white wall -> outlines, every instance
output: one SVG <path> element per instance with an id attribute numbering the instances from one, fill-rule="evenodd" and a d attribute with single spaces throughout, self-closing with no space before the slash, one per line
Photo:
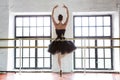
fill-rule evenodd
<path id="1" fill-rule="evenodd" d="M 113 32 L 113 38 L 119 38 L 120 37 L 120 33 L 119 20 L 119 12 L 115 12 L 113 15 L 112 20 L 113 18 L 113 30 L 112 28 Z M 119 61 L 120 57 L 120 49 L 118 48 L 113 48 L 113 54 L 114 52 L 113 57 L 114 55 L 113 59 L 113 63 L 115 71 L 120 71 L 120 63 L 119 65 L 120 59 Z M 114 46 L 119 46 L 120 44 L 119 40 L 114 40 L 113 43 Z"/>
<path id="2" fill-rule="evenodd" d="M 10 0 L 13 7 L 12 6 L 12 11 L 17 12 L 50 12 L 54 5 L 59 4 L 63 4 L 63 3 L 67 5 L 69 8 L 70 9 L 74 12 L 75 11 L 92 11 L 90 10 L 95 11 L 108 11 L 115 10 L 116 8 L 115 0 L 51 0 L 53 1 L 49 0 L 34 0 L 36 1 L 30 0 Z"/>
<path id="3" fill-rule="evenodd" d="M 62 5 L 63 3 L 68 6 L 70 13 L 70 18 L 67 30 L 65 36 L 67 37 L 71 37 L 73 36 L 69 34 L 72 34 L 72 25 L 73 27 L 72 20 L 73 22 L 72 18 L 73 12 L 96 12 L 113 11 L 117 11 L 116 5 L 116 1 L 118 0 L 8 0 L 0 0 L 0 14 L 1 12 L 0 19 L 0 38 L 8 38 L 8 29 L 12 29 L 13 29 L 14 32 L 13 22 L 13 16 L 15 16 L 11 13 L 23 13 L 36 12 L 40 13 L 41 12 L 51 12 L 52 8 L 57 4 Z M 7 50 L 0 50 L 0 71 L 3 70 L 7 70 L 7 55 Z M 63 59 L 63 70 L 67 72 L 70 72 L 72 69 L 72 64 L 71 57 L 72 59 L 72 54 L 68 55 Z M 13 56 L 14 53 L 10 52 L 8 52 L 9 53 L 8 57 L 9 61 L 8 63 L 8 70 L 13 70 L 13 65 L 11 68 L 9 65 L 12 65 L 14 63 Z M 57 65 L 56 61 L 56 57 L 53 57 L 53 71 L 57 71 L 58 69 L 56 65 Z M 9 37 L 13 37 L 14 35 L 9 34 Z M 5 45 L 7 45 L 7 42 L 5 42 Z M 9 4 L 9 10 L 8 7 L 8 2 Z M 11 33 L 13 32 L 10 30 L 10 34 Z M 119 68 L 115 69 L 118 70 L 118 69 Z M 69 62 L 70 64 L 67 63 Z M 9 18 L 10 16 L 10 20 Z M 8 23 L 9 21 L 9 25 Z M 120 2 L 119 0 L 118 1 Z"/>
<path id="4" fill-rule="evenodd" d="M 7 2 L 9 1 L 5 0 L 0 0 L 0 38 L 7 38 L 8 36 L 8 29 L 7 31 L 8 26 L 9 14 L 8 7 L 8 3 Z M 0 49 L 0 71 L 3 71 L 7 69 L 7 49 Z M 0 46 L 7 46 L 7 41 L 1 41 L 0 44 Z"/>

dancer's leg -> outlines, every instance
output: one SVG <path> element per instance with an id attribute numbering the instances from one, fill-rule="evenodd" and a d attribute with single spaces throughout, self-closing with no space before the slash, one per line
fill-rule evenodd
<path id="1" fill-rule="evenodd" d="M 60 71 L 61 69 L 61 53 L 58 53 L 58 64 Z"/>
<path id="2" fill-rule="evenodd" d="M 67 54 L 64 54 L 58 53 L 58 64 L 60 71 L 60 77 L 62 77 L 62 63 L 61 65 L 62 61 L 61 59 Z"/>
<path id="3" fill-rule="evenodd" d="M 60 71 L 60 77 L 62 77 L 62 73 L 61 62 L 61 53 L 58 53 L 58 63 Z"/>

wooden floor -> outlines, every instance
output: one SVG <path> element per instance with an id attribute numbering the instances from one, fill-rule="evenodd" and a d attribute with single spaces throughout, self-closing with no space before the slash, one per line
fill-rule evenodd
<path id="1" fill-rule="evenodd" d="M 1 74 L 0 72 L 0 80 L 120 80 L 120 74 L 105 73 L 68 73 L 62 75 L 64 76 L 60 77 L 59 78 L 59 74 L 55 73 L 3 73 Z"/>

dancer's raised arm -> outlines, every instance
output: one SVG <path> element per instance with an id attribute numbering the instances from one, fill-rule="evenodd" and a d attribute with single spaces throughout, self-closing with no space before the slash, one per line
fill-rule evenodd
<path id="1" fill-rule="evenodd" d="M 65 25 L 67 25 L 69 18 L 69 12 L 68 7 L 64 5 L 63 7 L 67 10 L 66 11 L 67 15 L 66 20 L 64 24 Z"/>
<path id="2" fill-rule="evenodd" d="M 55 6 L 54 7 L 52 11 L 52 19 L 55 26 L 57 25 L 57 21 L 56 23 L 54 16 L 54 10 L 59 6 L 57 5 Z"/>

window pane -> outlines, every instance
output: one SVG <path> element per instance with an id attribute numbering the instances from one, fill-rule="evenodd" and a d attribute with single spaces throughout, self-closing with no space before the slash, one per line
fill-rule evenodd
<path id="1" fill-rule="evenodd" d="M 50 44 L 50 40 L 44 40 L 44 46 L 48 46 Z"/>
<path id="2" fill-rule="evenodd" d="M 50 26 L 50 17 L 44 17 L 44 26 Z"/>
<path id="3" fill-rule="evenodd" d="M 37 67 L 43 67 L 43 58 L 39 58 L 36 60 L 38 60 L 37 64 L 38 63 Z"/>
<path id="4" fill-rule="evenodd" d="M 81 27 L 76 27 L 75 30 L 75 36 L 81 36 Z"/>
<path id="5" fill-rule="evenodd" d="M 48 48 L 44 48 L 44 57 L 50 57 L 50 53 L 48 52 Z"/>
<path id="6" fill-rule="evenodd" d="M 88 27 L 83 27 L 82 30 L 82 36 L 88 36 Z"/>
<path id="7" fill-rule="evenodd" d="M 81 26 L 81 17 L 75 17 L 75 26 Z"/>
<path id="8" fill-rule="evenodd" d="M 90 68 L 95 68 L 95 59 L 90 59 Z"/>
<path id="9" fill-rule="evenodd" d="M 98 26 L 103 26 L 103 18 L 101 17 L 96 17 L 97 25 Z"/>
<path id="10" fill-rule="evenodd" d="M 76 49 L 75 52 L 75 57 L 81 57 L 81 49 Z"/>
<path id="11" fill-rule="evenodd" d="M 89 59 L 85 59 L 84 61 L 86 62 L 82 64 L 86 64 L 84 66 L 84 68 L 89 68 Z"/>
<path id="12" fill-rule="evenodd" d="M 110 36 L 110 27 L 104 27 L 104 36 Z"/>
<path id="13" fill-rule="evenodd" d="M 90 58 L 95 58 L 95 49 L 90 49 Z"/>
<path id="14" fill-rule="evenodd" d="M 89 26 L 95 26 L 96 21 L 95 23 L 95 17 L 89 17 Z"/>
<path id="15" fill-rule="evenodd" d="M 88 17 L 82 17 L 82 26 L 88 26 Z"/>
<path id="16" fill-rule="evenodd" d="M 23 51 L 23 57 L 29 57 L 29 48 L 24 48 Z"/>
<path id="17" fill-rule="evenodd" d="M 98 59 L 98 68 L 104 68 L 104 59 Z"/>
<path id="18" fill-rule="evenodd" d="M 35 48 L 30 48 L 30 57 L 35 57 Z"/>
<path id="19" fill-rule="evenodd" d="M 31 58 L 30 61 L 30 67 L 35 67 L 35 58 Z"/>
<path id="20" fill-rule="evenodd" d="M 114 45 L 115 46 L 119 46 L 120 42 L 119 40 L 115 40 L 113 41 Z"/>
<path id="21" fill-rule="evenodd" d="M 18 47 L 16 50 L 16 57 L 20 57 L 20 49 Z"/>
<path id="22" fill-rule="evenodd" d="M 89 49 L 85 49 L 84 53 L 85 57 L 85 58 L 89 58 Z"/>
<path id="23" fill-rule="evenodd" d="M 104 26 L 110 26 L 110 17 L 104 17 Z"/>
<path id="24" fill-rule="evenodd" d="M 30 26 L 36 26 L 36 17 L 30 17 Z"/>
<path id="25" fill-rule="evenodd" d="M 96 27 L 89 27 L 89 36 L 95 36 L 96 35 L 95 28 Z"/>
<path id="26" fill-rule="evenodd" d="M 23 36 L 29 36 L 29 27 L 25 27 L 24 29 L 23 27 Z"/>
<path id="27" fill-rule="evenodd" d="M 16 40 L 16 46 L 20 46 L 21 44 L 21 47 L 23 43 L 22 40 Z"/>
<path id="28" fill-rule="evenodd" d="M 111 41 L 109 40 L 104 40 L 104 45 L 107 46 L 111 46 Z"/>
<path id="29" fill-rule="evenodd" d="M 35 46 L 35 40 L 30 40 L 30 46 Z"/>
<path id="30" fill-rule="evenodd" d="M 104 54 L 103 49 L 98 49 L 98 58 L 104 58 Z"/>
<path id="31" fill-rule="evenodd" d="M 105 68 L 111 68 L 111 59 L 105 59 Z"/>
<path id="32" fill-rule="evenodd" d="M 77 46 L 81 46 L 81 40 L 75 40 L 75 45 Z"/>
<path id="33" fill-rule="evenodd" d="M 23 67 L 29 67 L 29 58 L 24 58 L 23 61 Z"/>
<path id="34" fill-rule="evenodd" d="M 95 46 L 95 40 L 89 40 L 89 46 Z"/>
<path id="35" fill-rule="evenodd" d="M 37 26 L 43 26 L 44 25 L 43 21 L 43 17 L 37 17 Z"/>
<path id="36" fill-rule="evenodd" d="M 84 45 L 82 46 L 86 46 L 84 47 L 89 46 L 89 40 L 85 39 L 83 39 L 84 44 L 83 42 Z"/>
<path id="37" fill-rule="evenodd" d="M 36 27 L 31 27 L 30 30 L 30 36 L 36 36 Z"/>
<path id="38" fill-rule="evenodd" d="M 43 36 L 43 27 L 37 27 L 37 36 Z"/>
<path id="39" fill-rule="evenodd" d="M 81 68 L 81 59 L 75 59 L 75 67 L 77 68 Z"/>
<path id="40" fill-rule="evenodd" d="M 16 67 L 19 68 L 20 66 L 20 58 L 17 58 L 16 61 Z M 21 63 L 22 63 L 22 62 L 21 61 Z M 21 66 L 22 66 L 22 65 L 21 64 Z"/>
<path id="41" fill-rule="evenodd" d="M 44 36 L 50 36 L 50 27 L 44 27 Z"/>
<path id="42" fill-rule="evenodd" d="M 23 40 L 23 46 L 29 46 L 29 40 Z"/>
<path id="43" fill-rule="evenodd" d="M 38 48 L 37 52 L 38 52 L 37 56 L 39 57 L 43 57 L 44 52 L 43 54 L 43 48 Z"/>
<path id="44" fill-rule="evenodd" d="M 21 43 L 20 40 L 16 40 L 16 46 L 20 46 Z"/>
<path id="45" fill-rule="evenodd" d="M 50 58 L 44 58 L 44 67 L 50 67 Z"/>
<path id="46" fill-rule="evenodd" d="M 22 27 L 18 27 L 17 29 L 16 27 L 16 36 L 22 36 Z"/>
<path id="47" fill-rule="evenodd" d="M 97 40 L 97 46 L 99 47 L 100 46 L 104 46 L 104 44 L 103 40 Z"/>
<path id="48" fill-rule="evenodd" d="M 22 18 L 18 17 L 16 19 L 16 26 L 22 26 Z"/>
<path id="49" fill-rule="evenodd" d="M 43 42 L 44 44 L 43 40 L 38 40 L 38 46 L 43 46 Z"/>
<path id="50" fill-rule="evenodd" d="M 103 36 L 103 27 L 97 27 L 97 36 Z"/>
<path id="51" fill-rule="evenodd" d="M 105 58 L 111 58 L 111 49 L 105 49 Z"/>
<path id="52" fill-rule="evenodd" d="M 30 22 L 29 24 L 29 17 L 25 17 L 24 19 L 23 17 L 23 26 L 29 26 Z"/>

